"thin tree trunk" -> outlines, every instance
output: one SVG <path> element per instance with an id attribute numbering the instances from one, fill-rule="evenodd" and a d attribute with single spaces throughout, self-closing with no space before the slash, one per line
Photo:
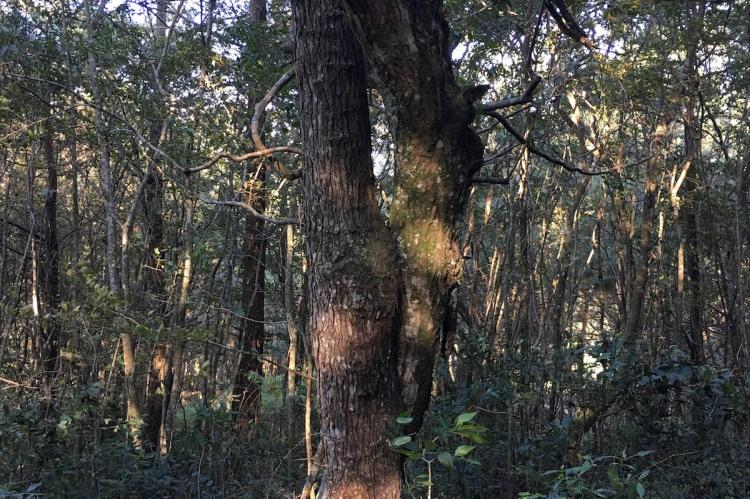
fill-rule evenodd
<path id="1" fill-rule="evenodd" d="M 251 213 L 247 213 L 245 217 L 241 265 L 242 271 L 242 301 L 243 317 L 240 330 L 240 353 L 234 385 L 233 402 L 233 412 L 236 416 L 236 427 L 242 431 L 248 428 L 250 423 L 258 420 L 261 401 L 259 382 L 263 375 L 262 365 L 259 358 L 263 351 L 265 328 L 265 270 L 268 241 L 267 240 L 265 222 Z M 266 182 L 267 167 L 264 158 L 257 160 L 257 168 L 253 177 L 244 179 L 242 201 L 253 208 L 258 213 L 264 213 L 267 205 Z M 250 21 L 253 27 L 259 27 L 265 20 L 266 14 L 265 1 L 253 0 L 250 7 Z M 261 136 L 261 125 L 257 123 L 258 129 L 252 128 L 252 135 L 257 149 L 263 148 Z M 249 107 L 254 109 L 256 98 L 251 96 L 249 100 Z M 261 120 L 257 109 L 254 119 Z"/>
<path id="2" fill-rule="evenodd" d="M 188 304 L 189 287 L 192 276 L 193 265 L 192 258 L 192 243 L 193 221 L 195 202 L 191 179 L 189 174 L 186 178 L 182 235 L 182 245 L 179 258 L 180 270 L 176 293 L 174 315 L 172 326 L 179 333 L 181 329 L 185 327 Z M 163 408 L 167 409 L 163 413 L 165 420 L 163 425 L 164 431 L 160 438 L 160 446 L 162 454 L 169 451 L 175 428 L 175 421 L 178 409 L 182 403 L 181 397 L 183 389 L 184 368 L 183 363 L 183 358 L 185 339 L 178 338 L 172 348 L 170 363 L 170 374 L 171 386 L 169 392 L 169 400 L 164 399 Z"/>
<path id="3" fill-rule="evenodd" d="M 698 101 L 699 86 L 700 82 L 697 69 L 697 49 L 699 36 L 702 29 L 702 18 L 705 7 L 702 2 L 684 1 L 684 6 L 688 17 L 686 34 L 687 42 L 687 53 L 683 77 L 683 90 L 687 95 L 688 99 L 683 115 L 685 131 L 685 154 L 687 164 L 693 164 L 693 174 L 686 179 L 686 200 L 684 219 L 684 241 L 686 273 L 687 280 L 686 295 L 689 312 L 689 320 L 690 328 L 687 336 L 692 361 L 696 363 L 706 362 L 703 344 L 702 293 L 700 283 L 700 266 L 698 224 L 699 216 L 699 191 L 701 179 L 701 157 L 702 125 L 695 112 Z"/>
<path id="4" fill-rule="evenodd" d="M 57 163 L 54 152 L 51 124 L 47 120 L 42 138 L 42 146 L 47 169 L 47 183 L 45 191 L 45 201 L 42 222 L 42 230 L 44 234 L 44 248 L 42 290 L 43 301 L 45 305 L 45 316 L 42 329 L 43 355 L 42 364 L 44 385 L 53 397 L 52 384 L 57 374 L 61 330 L 59 318 L 61 299 L 59 284 L 60 280 L 59 269 L 60 260 L 57 227 L 57 204 L 58 178 Z"/>
<path id="5" fill-rule="evenodd" d="M 624 338 L 625 351 L 630 355 L 640 336 L 640 329 L 644 302 L 647 291 L 650 266 L 653 256 L 653 246 L 654 224 L 656 220 L 656 204 L 659 188 L 659 169 L 661 152 L 668 124 L 659 121 L 656 126 L 651 143 L 651 158 L 648 162 L 644 187 L 643 202 L 640 219 L 640 236 L 639 249 L 640 259 L 637 266 L 634 279 L 632 281 L 629 295 L 628 312 Z"/>
<path id="6" fill-rule="evenodd" d="M 161 297 L 165 293 L 163 245 L 164 233 L 163 205 L 164 191 L 161 170 L 161 157 L 157 154 L 152 152 L 146 176 L 139 187 L 140 199 L 134 199 L 133 210 L 142 207 L 146 250 L 142 260 L 142 280 L 143 302 L 145 306 L 155 307 L 158 313 L 165 310 Z M 152 348 L 146 384 L 145 421 L 144 435 L 157 455 L 163 455 L 166 451 L 166 410 L 169 405 L 172 385 L 170 350 L 168 343 L 162 338 L 156 338 Z M 156 4 L 156 16 L 153 32 L 153 55 L 155 61 L 150 91 L 156 114 L 150 133 L 151 142 L 162 147 L 167 139 L 169 123 L 160 72 L 163 57 L 166 53 L 168 19 L 167 0 L 158 0 Z M 126 260 L 125 248 L 123 250 L 123 262 Z M 128 267 L 123 264 L 123 274 Z"/>
<path id="7" fill-rule="evenodd" d="M 294 255 L 295 251 L 294 228 L 293 224 L 287 224 L 286 228 L 284 250 L 285 261 L 284 272 L 284 309 L 289 342 L 288 350 L 287 407 L 288 411 L 287 418 L 287 435 L 292 436 L 296 411 L 296 402 L 297 380 L 296 374 L 298 353 L 299 333 L 295 316 L 294 285 Z M 289 204 L 288 215 L 293 217 L 293 204 L 290 200 Z"/>
<path id="8" fill-rule="evenodd" d="M 121 283 L 118 271 L 118 245 L 115 197 L 111 166 L 110 153 L 100 91 L 98 82 L 97 61 L 94 49 L 96 30 L 105 6 L 105 0 L 102 0 L 95 13 L 89 0 L 86 1 L 85 8 L 87 19 L 87 39 L 88 45 L 87 70 L 94 108 L 95 127 L 99 148 L 99 166 L 105 209 L 106 239 L 106 254 L 105 258 L 109 288 L 111 293 L 117 296 L 121 296 Z M 127 333 L 121 333 L 125 382 L 124 386 L 127 403 L 127 418 L 134 441 L 138 443 L 139 423 L 141 415 L 137 394 L 133 381 L 135 369 L 135 352 L 131 336 Z"/>
<path id="9" fill-rule="evenodd" d="M 259 357 L 263 352 L 265 312 L 265 266 L 267 242 L 264 221 L 249 212 L 245 218 L 245 223 L 242 252 L 242 307 L 244 312 L 240 330 L 240 340 L 241 351 L 234 386 L 233 411 L 236 415 L 236 425 L 242 432 L 259 417 L 260 399 L 260 388 L 258 383 L 263 374 L 262 367 Z M 242 201 L 251 206 L 257 213 L 265 213 L 266 201 L 265 185 L 266 169 L 264 161 L 260 160 L 256 175 L 245 181 L 244 192 Z"/>

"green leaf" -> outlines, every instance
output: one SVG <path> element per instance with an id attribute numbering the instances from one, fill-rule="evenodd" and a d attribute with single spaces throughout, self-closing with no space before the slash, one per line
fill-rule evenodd
<path id="1" fill-rule="evenodd" d="M 466 412 L 459 415 L 456 419 L 456 425 L 459 426 L 473 420 L 477 413 L 476 411 L 472 412 Z"/>
<path id="2" fill-rule="evenodd" d="M 610 466 L 607 471 L 607 476 L 611 485 L 618 490 L 622 488 L 622 483 L 617 473 L 616 469 L 612 466 Z"/>
<path id="3" fill-rule="evenodd" d="M 418 452 L 409 449 L 404 447 L 398 447 L 400 448 L 395 448 L 394 451 L 395 452 L 399 453 L 405 456 L 409 459 L 414 459 L 418 458 L 421 454 Z"/>
<path id="4" fill-rule="evenodd" d="M 407 424 L 413 421 L 413 418 L 407 415 L 400 415 L 397 419 L 397 423 L 403 425 Z"/>
<path id="5" fill-rule="evenodd" d="M 479 444 L 486 444 L 488 441 L 485 437 L 479 434 L 475 434 L 473 435 L 469 435 L 468 438 L 472 441 Z"/>
<path id="6" fill-rule="evenodd" d="M 393 440 L 392 445 L 395 447 L 399 447 L 403 446 L 411 441 L 411 436 L 405 435 L 401 435 L 403 436 L 398 437 Z"/>
<path id="7" fill-rule="evenodd" d="M 454 465 L 453 458 L 450 453 L 446 451 L 443 451 L 438 454 L 437 458 L 440 463 L 445 467 L 449 469 L 453 469 Z"/>
<path id="8" fill-rule="evenodd" d="M 643 485 L 639 482 L 636 485 L 636 490 L 639 496 L 639 497 L 643 498 L 645 495 L 645 489 Z"/>
<path id="9" fill-rule="evenodd" d="M 581 474 L 585 473 L 591 469 L 592 465 L 591 461 L 584 461 L 581 466 L 580 468 L 581 468 L 580 474 Z"/>
<path id="10" fill-rule="evenodd" d="M 470 445 L 460 445 L 455 451 L 454 455 L 459 458 L 463 457 L 470 453 L 475 447 L 476 446 Z"/>
<path id="11" fill-rule="evenodd" d="M 424 474 L 420 474 L 415 477 L 415 479 L 416 483 L 422 487 L 428 487 L 432 486 L 432 482 L 429 479 L 428 475 Z"/>

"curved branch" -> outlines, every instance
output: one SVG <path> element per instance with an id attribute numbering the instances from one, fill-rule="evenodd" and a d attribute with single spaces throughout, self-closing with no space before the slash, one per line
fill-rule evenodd
<path id="1" fill-rule="evenodd" d="M 530 101 L 537 87 L 541 84 L 542 80 L 541 76 L 535 75 L 527 88 L 521 96 L 511 97 L 500 100 L 492 103 L 480 104 L 476 107 L 479 112 L 486 113 L 490 111 L 494 111 L 517 105 L 524 104 Z"/>
<path id="2" fill-rule="evenodd" d="M 569 171 L 591 176 L 603 175 L 612 173 L 612 170 L 605 170 L 593 172 L 579 168 L 570 164 L 535 147 L 519 132 L 514 128 L 505 117 L 493 111 L 484 113 L 498 120 L 505 129 L 515 138 L 527 148 L 529 152 L 543 158 L 552 163 L 560 166 Z"/>
<path id="3" fill-rule="evenodd" d="M 283 89 L 294 77 L 297 70 L 293 67 L 285 72 L 260 101 L 254 106 L 254 114 L 251 123 L 251 133 L 253 141 L 257 150 L 262 150 L 267 149 L 262 140 L 260 133 L 260 122 L 264 115 L 267 107 L 280 90 Z"/>

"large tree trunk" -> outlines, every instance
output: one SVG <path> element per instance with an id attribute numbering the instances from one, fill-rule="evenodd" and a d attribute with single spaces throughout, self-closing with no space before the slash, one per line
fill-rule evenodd
<path id="1" fill-rule="evenodd" d="M 403 398 L 414 419 L 409 432 L 419 427 L 429 401 L 435 353 L 435 342 L 447 312 L 451 290 L 457 285 L 463 266 L 458 225 L 462 219 L 473 175 L 482 165 L 483 143 L 469 126 L 474 117 L 473 100 L 481 96 L 481 92 L 464 92 L 454 80 L 451 65 L 447 23 L 442 17 L 442 2 L 434 0 L 417 4 L 400 0 L 372 2 L 347 0 L 346 5 L 359 39 L 369 59 L 392 118 L 396 166 L 394 199 L 391 208 L 391 225 L 398 234 L 401 249 L 406 256 L 405 299 L 399 345 L 399 372 Z"/>
<path id="2" fill-rule="evenodd" d="M 299 81 L 304 151 L 303 225 L 308 263 L 309 325 L 318 372 L 321 437 L 325 446 L 328 492 L 331 498 L 400 498 L 400 477 L 397 454 L 388 449 L 386 431 L 401 406 L 397 387 L 396 344 L 400 315 L 400 278 L 397 246 L 379 211 L 372 165 L 368 109 L 365 87 L 365 66 L 363 57 L 338 2 L 329 0 L 298 0 L 293 3 L 297 44 L 296 50 Z"/>

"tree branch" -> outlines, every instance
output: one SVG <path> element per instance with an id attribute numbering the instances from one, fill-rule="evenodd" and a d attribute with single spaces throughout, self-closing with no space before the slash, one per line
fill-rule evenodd
<path id="1" fill-rule="evenodd" d="M 505 117 L 494 111 L 484 113 L 498 120 L 505 129 L 515 138 L 527 148 L 529 152 L 543 158 L 552 163 L 560 166 L 569 171 L 591 176 L 610 174 L 613 170 L 605 170 L 594 172 L 582 169 L 572 165 L 535 147 L 519 132 L 514 128 Z"/>
<path id="2" fill-rule="evenodd" d="M 293 67 L 285 72 L 260 101 L 254 106 L 254 114 L 251 123 L 251 133 L 253 141 L 257 150 L 261 150 L 266 149 L 260 134 L 260 122 L 264 114 L 267 107 L 280 90 L 284 88 L 294 77 L 296 73 L 295 68 Z"/>
<path id="3" fill-rule="evenodd" d="M 78 100 L 93 109 L 98 110 L 119 122 L 150 150 L 162 157 L 175 168 L 185 174 L 190 174 L 210 168 L 223 158 L 232 161 L 242 161 L 253 158 L 271 155 L 278 153 L 289 153 L 302 155 L 301 149 L 291 146 L 283 146 L 259 149 L 242 155 L 235 155 L 224 152 L 199 165 L 191 167 L 183 167 L 167 153 L 152 143 L 133 125 L 126 118 L 108 110 L 103 106 L 99 106 L 79 93 L 62 84 L 53 81 L 22 74 L 5 72 L 0 75 L 8 77 L 25 79 L 53 85 L 66 91 Z M 302 174 L 300 170 L 289 170 L 278 164 L 281 175 L 289 180 L 300 178 Z"/>
<path id="4" fill-rule="evenodd" d="M 544 0 L 544 4 L 547 10 L 553 18 L 560 29 L 563 33 L 574 40 L 591 49 L 597 48 L 594 43 L 580 26 L 568 9 L 564 0 Z"/>
<path id="5" fill-rule="evenodd" d="M 477 109 L 479 112 L 486 113 L 490 111 L 494 111 L 526 103 L 530 101 L 537 87 L 541 84 L 542 80 L 541 76 L 535 75 L 527 88 L 521 96 L 511 97 L 500 100 L 495 102 L 483 104 L 478 104 Z"/>
<path id="6" fill-rule="evenodd" d="M 213 158 L 197 166 L 182 168 L 182 171 L 187 174 L 193 173 L 207 169 L 211 167 L 219 161 L 223 159 L 227 159 L 234 162 L 239 162 L 249 159 L 261 157 L 283 152 L 301 155 L 302 151 L 298 148 L 290 146 L 278 146 L 254 151 L 241 155 L 234 155 L 230 153 L 221 153 Z"/>
<path id="7" fill-rule="evenodd" d="M 509 184 L 513 173 L 512 170 L 507 177 L 502 178 L 494 177 L 472 177 L 472 183 L 475 184 L 501 185 L 505 185 Z"/>
<path id="8" fill-rule="evenodd" d="M 298 219 L 288 218 L 277 219 L 275 218 L 269 217 L 260 213 L 249 204 L 238 201 L 224 200 L 217 201 L 206 199 L 202 199 L 202 202 L 212 205 L 219 205 L 237 207 L 245 209 L 255 217 L 266 222 L 277 225 L 298 225 L 299 223 Z"/>

